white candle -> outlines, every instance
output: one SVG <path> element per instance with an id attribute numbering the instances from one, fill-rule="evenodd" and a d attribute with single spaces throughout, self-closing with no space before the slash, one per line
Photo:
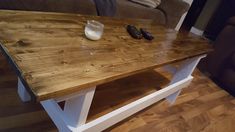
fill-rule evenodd
<path id="1" fill-rule="evenodd" d="M 93 20 L 89 21 L 88 19 L 86 26 L 85 27 L 85 34 L 88 39 L 93 40 L 99 40 L 101 37 L 103 33 L 103 31 L 104 25 L 101 23 Z"/>
<path id="2" fill-rule="evenodd" d="M 95 40 L 99 40 L 100 39 L 102 34 L 100 33 L 102 32 L 92 30 L 89 28 L 85 27 L 85 34 L 88 39 Z"/>

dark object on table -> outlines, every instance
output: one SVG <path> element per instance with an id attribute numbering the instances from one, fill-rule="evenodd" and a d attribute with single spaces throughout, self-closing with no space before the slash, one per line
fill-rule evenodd
<path id="1" fill-rule="evenodd" d="M 215 50 L 209 54 L 208 55 L 200 64 L 199 67 L 202 71 L 208 72 L 213 79 L 220 84 L 221 84 L 222 89 L 223 88 L 229 92 L 234 96 L 235 96 L 235 36 L 234 38 L 235 30 L 235 17 L 233 17 L 228 20 L 225 26 L 218 36 L 216 40 L 213 44 Z"/>
<path id="2" fill-rule="evenodd" d="M 153 38 L 152 34 L 141 28 L 140 27 L 140 31 L 145 39 L 150 40 L 154 39 L 154 36 Z"/>
<path id="3" fill-rule="evenodd" d="M 141 39 L 143 37 L 141 33 L 136 27 L 132 25 L 128 25 L 127 28 L 128 33 L 134 38 L 137 39 Z"/>

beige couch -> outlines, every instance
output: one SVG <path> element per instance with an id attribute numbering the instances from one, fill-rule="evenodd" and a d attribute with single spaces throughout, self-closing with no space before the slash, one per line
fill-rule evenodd
<path id="1" fill-rule="evenodd" d="M 18 10 L 35 11 L 41 11 L 56 12 L 71 13 L 75 13 L 93 15 L 97 15 L 96 10 L 95 4 L 89 0 L 0 0 L 0 9 Z"/>
<path id="2" fill-rule="evenodd" d="M 184 0 L 162 0 L 162 3 L 155 9 L 148 8 L 138 4 L 133 3 L 127 0 L 117 0 L 117 12 L 116 16 L 119 17 L 139 18 L 153 19 L 156 23 L 163 24 L 169 27 L 174 28 L 175 28 L 181 17 L 184 13 L 188 11 L 189 7 L 189 5 L 185 2 L 182 1 Z"/>
<path id="3" fill-rule="evenodd" d="M 183 14 L 184 13 L 188 10 L 189 6 L 187 3 L 183 2 L 183 0 L 162 0 L 162 3 L 156 8 L 158 9 L 153 9 L 137 4 L 131 2 L 127 0 L 117 0 L 117 11 L 114 17 L 129 18 L 140 18 L 153 19 L 156 23 L 165 25 L 174 29 Z M 0 0 L 0 9 L 24 10 L 37 11 L 63 12 L 70 13 L 76 13 L 92 15 L 97 15 L 96 11 L 96 7 L 93 1 L 91 0 Z"/>

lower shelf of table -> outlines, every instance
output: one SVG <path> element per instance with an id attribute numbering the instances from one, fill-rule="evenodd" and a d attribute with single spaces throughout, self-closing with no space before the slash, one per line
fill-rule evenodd
<path id="1" fill-rule="evenodd" d="M 165 86 L 169 83 L 170 75 L 171 74 L 165 73 L 159 72 L 152 70 L 135 75 L 125 78 L 114 81 L 103 85 L 97 86 L 97 87 L 89 113 L 87 122 L 88 122 L 119 108 L 132 102 L 158 90 Z"/>

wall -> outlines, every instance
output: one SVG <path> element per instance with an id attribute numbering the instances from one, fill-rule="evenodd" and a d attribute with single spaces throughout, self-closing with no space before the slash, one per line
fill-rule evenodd
<path id="1" fill-rule="evenodd" d="M 217 8 L 221 1 L 222 0 L 208 0 L 205 5 L 205 6 L 199 16 L 194 26 L 194 28 L 198 29 L 202 31 L 204 31 L 204 30 L 206 27 L 210 19 L 213 15 L 213 14 Z"/>

